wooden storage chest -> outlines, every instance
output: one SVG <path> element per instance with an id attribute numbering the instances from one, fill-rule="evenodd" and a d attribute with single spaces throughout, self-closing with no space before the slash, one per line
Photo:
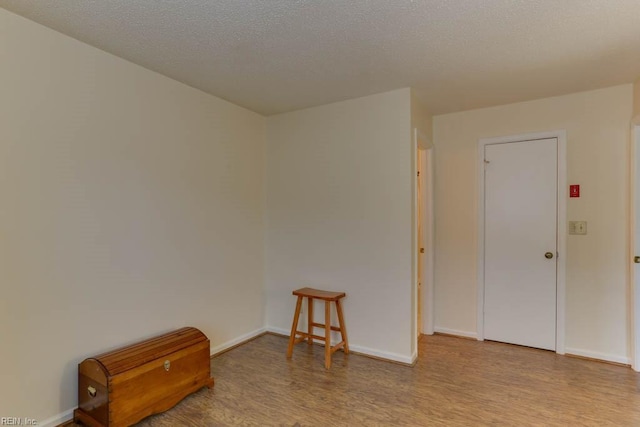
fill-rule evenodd
<path id="1" fill-rule="evenodd" d="M 114 427 L 129 426 L 150 415 L 168 410 L 189 394 L 205 386 L 212 387 L 214 382 L 210 375 L 210 343 L 207 337 L 196 328 L 187 327 L 182 329 L 87 359 L 80 363 L 78 369 L 78 408 L 74 412 L 74 421 L 90 426 L 109 426 Z"/>

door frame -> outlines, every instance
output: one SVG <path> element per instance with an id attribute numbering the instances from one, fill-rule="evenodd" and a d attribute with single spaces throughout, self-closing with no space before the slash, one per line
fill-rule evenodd
<path id="1" fill-rule="evenodd" d="M 629 206 L 630 212 L 629 224 L 630 230 L 629 237 L 629 254 L 630 308 L 630 326 L 632 338 L 631 361 L 632 369 L 640 372 L 640 285 L 636 282 L 639 278 L 636 277 L 636 265 L 633 259 L 640 249 L 637 244 L 636 239 L 636 231 L 640 224 L 636 223 L 637 205 L 640 201 L 636 199 L 637 186 L 636 182 L 640 175 L 636 161 L 636 156 L 640 147 L 640 118 L 637 118 L 632 124 L 629 152 L 630 164 Z"/>
<path id="2" fill-rule="evenodd" d="M 413 270 L 413 287 L 414 315 L 412 321 L 412 333 L 416 340 L 416 356 L 417 354 L 417 346 L 419 323 L 423 325 L 423 333 L 429 335 L 434 333 L 434 283 L 433 276 L 434 238 L 434 215 L 435 211 L 434 204 L 434 147 L 429 137 L 415 127 L 413 133 L 412 149 L 414 158 L 412 170 L 413 208 L 412 258 Z M 423 235 L 428 228 L 427 236 L 423 240 L 427 256 L 422 257 L 423 261 L 423 285 L 422 300 L 418 299 L 418 263 L 420 259 L 418 255 L 418 244 L 419 240 L 418 233 L 418 197 L 416 177 L 419 158 L 422 152 L 426 152 L 425 179 L 423 188 L 427 193 L 427 200 L 423 200 L 427 205 L 423 212 L 422 218 L 424 222 L 422 227 Z M 422 311 L 422 319 L 418 318 L 418 312 Z M 417 308 L 421 304 L 421 310 Z"/>
<path id="3" fill-rule="evenodd" d="M 423 323 L 423 334 L 428 335 L 434 335 L 435 322 L 434 318 L 435 314 L 435 294 L 434 290 L 435 276 L 435 223 L 434 219 L 435 215 L 434 156 L 434 148 L 431 147 L 420 151 L 424 153 L 423 158 L 425 161 L 423 187 L 423 195 L 422 223 L 423 241 L 425 249 L 425 254 L 422 258 L 423 286 L 423 315 L 421 320 Z"/>
<path id="4" fill-rule="evenodd" d="M 556 282 L 556 354 L 565 354 L 565 321 L 566 299 L 566 246 L 567 224 L 566 220 L 567 188 L 566 165 L 566 130 L 532 133 L 499 137 L 482 138 L 478 141 L 477 164 L 478 197 L 477 224 L 478 233 L 477 244 L 477 340 L 484 341 L 484 296 L 485 284 L 484 280 L 485 214 L 485 199 L 484 158 L 485 146 L 495 144 L 518 142 L 554 138 L 558 140 L 558 155 L 557 159 L 558 171 L 557 204 L 557 259 Z"/>

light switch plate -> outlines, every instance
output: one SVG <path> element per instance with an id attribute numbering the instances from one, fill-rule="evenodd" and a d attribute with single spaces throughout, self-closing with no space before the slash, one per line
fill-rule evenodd
<path id="1" fill-rule="evenodd" d="M 572 235 L 586 235 L 587 233 L 587 222 L 585 221 L 569 221 L 569 234 Z"/>

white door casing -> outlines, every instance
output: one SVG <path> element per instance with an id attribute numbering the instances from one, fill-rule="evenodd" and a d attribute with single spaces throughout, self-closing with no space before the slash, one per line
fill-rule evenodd
<path id="1" fill-rule="evenodd" d="M 478 314 L 478 339 L 489 339 L 564 352 L 564 272 L 566 192 L 565 163 L 566 141 L 564 131 L 551 133 L 484 139 L 479 142 L 479 163 Z M 545 258 L 547 251 L 552 258 Z"/>
<path id="2" fill-rule="evenodd" d="M 640 256 L 640 125 L 635 125 L 632 130 L 631 153 L 631 193 L 632 200 L 631 207 L 632 211 L 631 220 L 631 228 L 632 230 L 630 255 L 632 259 L 636 256 Z M 640 371 L 640 264 L 631 261 L 630 275 L 632 279 L 632 325 L 633 341 L 632 368 L 636 371 Z"/>
<path id="3" fill-rule="evenodd" d="M 422 220 L 424 224 L 422 230 L 424 234 L 423 240 L 425 247 L 425 253 L 422 260 L 423 264 L 423 328 L 423 333 L 431 336 L 434 332 L 434 287 L 435 273 L 434 269 L 435 265 L 435 228 L 434 217 L 435 213 L 434 198 L 434 147 L 423 151 L 423 158 L 425 166 L 425 184 L 423 187 L 423 215 Z"/>

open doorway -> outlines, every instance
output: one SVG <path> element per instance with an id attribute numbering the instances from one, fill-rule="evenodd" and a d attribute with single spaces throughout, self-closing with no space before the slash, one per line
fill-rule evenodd
<path id="1" fill-rule="evenodd" d="M 415 130 L 416 150 L 416 216 L 415 256 L 417 269 L 416 280 L 416 288 L 417 314 L 416 325 L 417 339 L 423 334 L 430 335 L 434 333 L 434 220 L 434 185 L 433 148 L 426 136 Z"/>

